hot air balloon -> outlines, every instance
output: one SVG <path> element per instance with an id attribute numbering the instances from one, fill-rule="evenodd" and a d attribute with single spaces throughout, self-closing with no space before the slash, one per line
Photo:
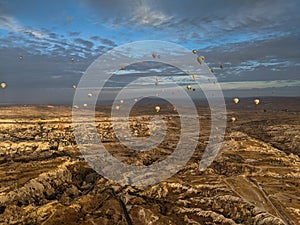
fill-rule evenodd
<path id="1" fill-rule="evenodd" d="M 120 103 L 123 104 L 124 102 L 124 100 L 120 100 Z"/>
<path id="2" fill-rule="evenodd" d="M 239 99 L 238 98 L 234 98 L 233 101 L 236 105 L 239 101 Z"/>
<path id="3" fill-rule="evenodd" d="M 88 97 L 92 97 L 92 93 L 88 93 Z"/>
<path id="4" fill-rule="evenodd" d="M 156 53 L 153 52 L 152 55 L 153 58 L 156 58 Z"/>
<path id="5" fill-rule="evenodd" d="M 160 110 L 160 106 L 156 106 L 155 109 L 156 112 L 158 113 Z"/>
<path id="6" fill-rule="evenodd" d="M 122 65 L 121 68 L 121 70 L 125 70 L 125 66 Z"/>
<path id="7" fill-rule="evenodd" d="M 201 64 L 205 61 L 205 57 L 203 56 L 199 56 L 198 55 L 197 60 L 199 63 L 200 64 Z"/>
<path id="8" fill-rule="evenodd" d="M 211 71 L 213 74 L 215 72 L 214 68 L 212 68 Z"/>
<path id="9" fill-rule="evenodd" d="M 236 120 L 235 116 L 234 118 L 233 116 L 231 119 L 231 122 L 235 122 Z"/>
<path id="10" fill-rule="evenodd" d="M 70 59 L 71 62 L 74 62 L 75 60 L 74 56 L 73 58 L 72 56 Z"/>
<path id="11" fill-rule="evenodd" d="M 190 90 L 191 90 L 191 85 L 187 85 L 187 89 Z"/>
<path id="12" fill-rule="evenodd" d="M 157 86 L 158 84 L 158 78 L 156 77 L 155 85 Z"/>
<path id="13" fill-rule="evenodd" d="M 196 80 L 197 76 L 196 74 L 193 74 L 193 79 Z"/>
<path id="14" fill-rule="evenodd" d="M 7 83 L 3 82 L 1 84 L 1 88 L 4 89 L 5 89 L 7 85 L 5 84 Z"/>
<path id="15" fill-rule="evenodd" d="M 198 51 L 194 49 L 193 51 L 192 49 L 193 54 L 196 54 L 197 52 Z"/>
<path id="16" fill-rule="evenodd" d="M 72 88 L 75 89 L 78 87 L 76 85 L 72 85 Z"/>
<path id="17" fill-rule="evenodd" d="M 258 99 L 254 99 L 254 102 L 257 106 L 260 102 L 260 100 Z"/>
<path id="18" fill-rule="evenodd" d="M 23 60 L 23 56 L 21 55 L 17 58 L 19 58 L 19 60 Z"/>

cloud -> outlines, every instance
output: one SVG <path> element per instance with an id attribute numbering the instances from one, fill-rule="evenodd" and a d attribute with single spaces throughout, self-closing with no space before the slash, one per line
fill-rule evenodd
<path id="1" fill-rule="evenodd" d="M 49 38 L 55 39 L 59 36 L 55 33 L 51 32 L 50 34 L 49 32 Z"/>
<path id="2" fill-rule="evenodd" d="M 99 41 L 105 45 L 111 46 L 112 47 L 116 46 L 116 43 L 113 41 L 109 39 L 98 37 L 100 36 L 92 36 L 91 39 L 95 41 Z"/>
<path id="3" fill-rule="evenodd" d="M 183 1 L 171 0 L 160 1 L 154 0 L 125 1 L 117 0 L 106 2 L 94 0 L 87 0 L 86 3 L 95 13 L 99 13 L 105 18 L 102 22 L 121 27 L 128 25 L 132 29 L 136 29 L 135 25 L 150 26 L 158 30 L 164 29 L 168 30 L 171 29 L 176 32 L 188 32 L 195 35 L 195 28 L 199 36 L 205 37 L 208 33 L 212 35 L 221 32 L 228 32 L 236 30 L 247 30 L 248 28 L 273 27 L 286 22 L 292 17 L 297 17 L 297 8 L 299 8 L 299 1 L 290 1 L 283 3 L 279 0 L 255 0 L 250 2 L 234 0 L 227 1 L 209 0 L 198 1 L 190 0 Z"/>
<path id="4" fill-rule="evenodd" d="M 0 15 L 0 29 L 2 29 L 15 32 L 22 33 L 26 34 L 33 37 L 41 39 L 46 38 L 49 36 L 40 31 L 28 28 L 21 26 L 15 18 L 11 16 L 2 15 L 1 17 Z"/>
<path id="5" fill-rule="evenodd" d="M 96 56 L 98 56 L 108 50 L 107 46 L 101 45 L 96 46 L 91 42 L 87 40 L 79 38 L 75 41 L 72 39 L 68 39 L 61 36 L 53 32 L 51 36 L 57 38 L 52 38 L 50 37 L 41 39 L 35 38 L 31 35 L 20 35 L 19 33 L 11 32 L 0 37 L 1 45 L 1 52 L 9 51 L 9 48 L 20 48 L 20 53 L 25 54 L 42 55 L 46 55 L 50 57 L 64 56 L 68 59 L 72 56 L 81 61 L 85 58 L 91 60 Z"/>
<path id="6" fill-rule="evenodd" d="M 60 79 L 64 77 L 60 75 L 59 75 L 54 75 L 50 77 L 53 79 Z"/>
<path id="7" fill-rule="evenodd" d="M 75 40 L 74 38 L 74 41 L 82 45 L 87 48 L 91 48 L 90 49 L 94 46 L 94 43 L 80 38 L 76 38 Z"/>
<path id="8" fill-rule="evenodd" d="M 77 36 L 81 33 L 79 32 L 69 32 L 69 35 L 72 36 Z"/>
<path id="9" fill-rule="evenodd" d="M 300 16 L 298 12 L 300 1 L 290 0 L 285 2 L 278 0 L 258 0 L 248 1 L 232 0 L 228 1 L 210 0 L 197 1 L 193 0 L 146 0 L 134 0 L 130 1 L 118 0 L 105 1 L 91 0 L 70 2 L 54 0 L 51 4 L 38 2 L 32 7 L 33 1 L 26 2 L 4 1 L 5 5 L 0 2 L 0 28 L 5 30 L 0 36 L 1 48 L 1 77 L 17 88 L 24 86 L 31 87 L 70 87 L 79 80 L 82 73 L 95 58 L 104 52 L 122 43 L 146 39 L 156 39 L 174 42 L 191 49 L 197 49 L 199 53 L 204 55 L 209 66 L 216 69 L 215 75 L 225 90 L 249 90 L 249 93 L 258 94 L 251 89 L 257 88 L 286 87 L 293 87 L 293 93 L 299 96 L 298 86 L 300 66 L 300 33 L 299 26 Z M 191 82 L 175 71 L 151 65 L 145 68 L 140 65 L 134 67 L 126 66 L 126 70 L 119 72 L 128 74 L 117 75 L 113 81 L 118 86 L 125 79 L 147 75 L 134 72 L 143 70 L 152 75 L 159 77 L 160 83 L 168 81 L 167 76 L 180 83 Z M 169 56 L 176 54 L 175 50 L 169 49 Z M 17 58 L 21 54 L 25 57 L 21 63 Z M 144 80 L 146 84 L 153 85 L 153 80 Z M 75 62 L 70 62 L 70 57 L 75 57 Z M 156 50 L 149 49 L 149 55 Z M 221 63 L 225 68 L 218 68 Z M 159 53 L 163 58 L 164 53 Z M 128 72 L 133 73 L 131 77 Z"/>
<path id="10" fill-rule="evenodd" d="M 131 20 L 131 22 L 146 26 L 158 26 L 165 23 L 169 22 L 172 18 L 172 16 L 169 16 L 161 11 L 154 9 L 145 4 L 139 6 L 135 9 L 133 17 L 129 20 Z"/>
<path id="11" fill-rule="evenodd" d="M 223 91 L 224 90 L 238 90 L 257 89 L 271 88 L 288 87 L 300 87 L 300 80 L 275 80 L 271 81 L 255 81 L 235 82 L 221 82 L 219 83 L 221 86 Z"/>

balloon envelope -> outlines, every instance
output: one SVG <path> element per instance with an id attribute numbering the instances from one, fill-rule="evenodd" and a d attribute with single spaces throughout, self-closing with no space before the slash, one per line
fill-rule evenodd
<path id="1" fill-rule="evenodd" d="M 203 56 L 199 56 L 198 55 L 197 60 L 199 63 L 200 64 L 201 64 L 205 61 L 205 57 Z"/>
<path id="2" fill-rule="evenodd" d="M 159 112 L 160 110 L 160 106 L 156 106 L 155 108 L 156 112 Z"/>
<path id="3" fill-rule="evenodd" d="M 239 101 L 239 99 L 238 98 L 234 98 L 233 100 L 236 105 Z"/>
<path id="4" fill-rule="evenodd" d="M 260 102 L 260 100 L 259 99 L 255 99 L 254 102 L 257 106 Z"/>
<path id="5" fill-rule="evenodd" d="M 197 52 L 198 51 L 194 49 L 193 51 L 192 49 L 193 54 L 196 54 Z"/>
<path id="6" fill-rule="evenodd" d="M 6 83 L 2 82 L 4 83 L 1 83 L 1 87 L 2 89 L 6 88 L 7 84 L 6 86 Z"/>

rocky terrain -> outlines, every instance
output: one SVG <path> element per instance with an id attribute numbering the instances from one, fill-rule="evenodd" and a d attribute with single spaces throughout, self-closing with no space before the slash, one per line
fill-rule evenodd
<path id="1" fill-rule="evenodd" d="M 196 225 L 221 224 L 255 224 L 259 225 L 300 224 L 300 99 L 284 99 L 285 105 L 281 104 L 282 99 L 261 99 L 262 103 L 256 107 L 242 100 L 237 106 L 228 101 L 228 122 L 225 138 L 220 152 L 214 162 L 202 173 L 197 167 L 207 143 L 210 129 L 210 111 L 205 107 L 199 106 L 201 129 L 198 146 L 193 156 L 184 168 L 170 178 L 155 185 L 143 187 L 122 186 L 99 175 L 85 161 L 78 148 L 74 137 L 71 114 L 71 107 L 63 106 L 0 106 L 0 224 L 79 224 L 92 225 L 127 224 L 126 212 L 133 224 L 143 225 L 186 224 Z M 156 148 L 145 153 L 123 148 L 113 133 L 107 107 L 99 107 L 96 116 L 96 124 L 100 137 L 112 155 L 126 163 L 136 165 L 148 165 L 165 158 L 172 152 L 178 141 L 178 134 L 180 127 L 177 114 L 162 107 L 162 115 L 168 126 L 167 138 Z M 134 112 L 131 125 L 132 133 L 141 138 L 148 136 L 147 123 L 153 115 L 149 105 L 139 112 Z M 235 117 L 237 121 L 231 122 L 230 117 Z"/>

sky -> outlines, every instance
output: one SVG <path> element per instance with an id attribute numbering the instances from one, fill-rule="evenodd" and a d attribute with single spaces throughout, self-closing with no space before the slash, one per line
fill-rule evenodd
<path id="1" fill-rule="evenodd" d="M 168 41 L 182 46 L 191 50 L 196 49 L 198 53 L 205 56 L 207 65 L 216 69 L 215 75 L 224 92 L 225 97 L 290 96 L 300 96 L 300 0 L 256 0 L 250 1 L 230 0 L 226 1 L 216 0 L 146 0 L 133 0 L 129 1 L 119 0 L 57 0 L 49 1 L 27 0 L 0 0 L 0 82 L 4 82 L 8 85 L 4 90 L 0 90 L 0 104 L 29 104 L 33 103 L 48 104 L 72 103 L 74 92 L 72 85 L 78 83 L 81 77 L 93 61 L 106 52 L 118 46 L 135 41 L 150 40 Z M 159 72 L 163 80 L 165 74 L 161 66 L 150 71 Z M 142 68 L 130 68 L 135 72 L 144 73 Z M 120 73 L 123 77 L 131 75 Z M 219 69 L 219 65 L 223 65 L 223 69 Z M 18 56 L 24 57 L 21 61 Z M 73 56 L 74 62 L 70 60 Z"/>

